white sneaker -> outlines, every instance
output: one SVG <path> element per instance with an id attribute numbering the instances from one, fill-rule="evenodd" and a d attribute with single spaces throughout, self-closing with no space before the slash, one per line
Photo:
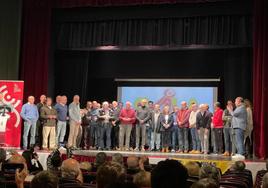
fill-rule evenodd
<path id="1" fill-rule="evenodd" d="M 244 156 L 240 154 L 235 154 L 237 155 L 232 156 L 232 159 L 237 160 L 245 160 L 245 156 Z"/>
<path id="2" fill-rule="evenodd" d="M 170 151 L 173 153 L 175 153 L 175 150 L 173 149 Z"/>

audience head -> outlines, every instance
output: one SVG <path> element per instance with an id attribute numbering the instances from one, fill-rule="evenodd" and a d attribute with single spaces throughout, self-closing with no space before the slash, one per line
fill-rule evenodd
<path id="1" fill-rule="evenodd" d="M 151 187 L 151 173 L 144 170 L 143 170 L 139 172 L 133 176 L 133 183 L 137 185 L 139 187 Z"/>
<path id="2" fill-rule="evenodd" d="M 23 164 L 24 165 L 24 169 L 27 170 L 28 168 L 27 169 L 27 164 L 25 158 L 18 154 L 14 154 L 16 155 L 12 155 L 8 160 L 8 163 L 15 164 Z"/>
<path id="3" fill-rule="evenodd" d="M 40 103 L 45 103 L 46 101 L 46 95 L 41 95 L 40 98 Z"/>
<path id="4" fill-rule="evenodd" d="M 103 164 L 107 161 L 107 157 L 106 153 L 102 152 L 98 152 L 100 153 L 97 153 L 95 160 L 95 165 L 98 167 Z"/>
<path id="5" fill-rule="evenodd" d="M 91 163 L 87 162 L 89 161 L 83 161 L 85 162 L 81 162 L 80 165 L 80 169 L 82 170 L 89 171 L 89 173 L 92 169 L 92 167 Z"/>
<path id="6" fill-rule="evenodd" d="M 206 178 L 210 178 L 214 179 L 217 183 L 218 184 L 219 184 L 220 178 L 220 173 L 218 169 L 214 166 L 212 165 L 206 164 L 202 166 L 199 173 L 199 178 L 201 179 Z"/>
<path id="7" fill-rule="evenodd" d="M 188 175 L 187 170 L 179 161 L 175 160 L 168 160 L 167 158 L 167 160 L 159 162 L 156 167 L 152 170 L 151 175 L 151 187 L 154 188 L 179 187 L 183 188 L 188 186 L 187 185 L 187 181 Z"/>
<path id="8" fill-rule="evenodd" d="M 214 179 L 210 178 L 205 178 L 201 179 L 193 184 L 191 187 L 192 188 L 217 188 L 219 187 L 217 183 Z"/>
<path id="9" fill-rule="evenodd" d="M 5 162 L 7 155 L 6 151 L 2 148 L 0 148 L 0 164 L 4 162 Z"/>
<path id="10" fill-rule="evenodd" d="M 73 159 L 69 158 L 70 159 L 67 159 L 62 162 L 61 169 L 61 173 L 63 178 L 72 179 L 77 179 L 77 176 L 78 178 L 80 171 L 81 173 L 80 169 L 80 166 L 78 162 L 79 161 L 77 161 Z"/>
<path id="11" fill-rule="evenodd" d="M 186 162 L 185 166 L 188 171 L 188 175 L 192 177 L 199 176 L 200 167 L 198 163 L 193 161 L 191 161 L 187 163 Z"/>
<path id="12" fill-rule="evenodd" d="M 268 188 L 268 173 L 267 173 L 263 176 L 262 183 L 262 188 Z"/>
<path id="13" fill-rule="evenodd" d="M 235 100 L 235 104 L 237 107 L 242 105 L 244 100 L 242 97 L 237 97 Z"/>
<path id="14" fill-rule="evenodd" d="M 127 159 L 127 165 L 128 169 L 135 169 L 139 168 L 139 161 L 138 157 L 134 156 L 129 156 Z"/>
<path id="15" fill-rule="evenodd" d="M 120 164 L 113 162 L 109 162 L 105 163 L 97 169 L 97 179 L 96 177 L 97 184 L 97 188 L 105 188 L 114 183 L 118 183 L 122 181 L 124 181 L 125 175 L 125 169 Z"/>
<path id="16" fill-rule="evenodd" d="M 74 103 L 79 104 L 80 97 L 78 96 L 80 95 L 74 95 L 73 100 Z"/>
<path id="17" fill-rule="evenodd" d="M 244 171 L 246 167 L 245 163 L 242 161 L 236 161 L 233 165 L 233 170 L 240 172 Z"/>
<path id="18" fill-rule="evenodd" d="M 112 162 L 116 162 L 122 165 L 124 164 L 123 157 L 124 156 L 120 153 L 117 153 L 113 154 L 112 158 Z"/>
<path id="19" fill-rule="evenodd" d="M 42 171 L 35 175 L 31 182 L 30 187 L 33 188 L 58 188 L 59 180 L 57 176 L 52 173 L 48 171 Z"/>
<path id="20" fill-rule="evenodd" d="M 29 96 L 28 99 L 28 103 L 33 104 L 34 104 L 35 100 L 34 96 Z"/>

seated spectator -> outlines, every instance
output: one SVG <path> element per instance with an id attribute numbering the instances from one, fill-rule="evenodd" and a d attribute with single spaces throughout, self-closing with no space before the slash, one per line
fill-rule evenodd
<path id="1" fill-rule="evenodd" d="M 119 183 L 113 183 L 106 188 L 138 188 L 138 186 L 131 182 L 121 182 Z"/>
<path id="2" fill-rule="evenodd" d="M 149 158 L 146 156 L 142 156 L 141 158 L 140 156 L 139 162 L 139 166 L 140 170 L 142 170 L 149 171 L 149 173 L 152 169 L 152 168 L 149 162 Z"/>
<path id="3" fill-rule="evenodd" d="M 140 170 L 139 164 L 139 160 L 138 157 L 134 156 L 129 156 L 127 159 L 127 174 L 133 175 L 139 172 Z"/>
<path id="4" fill-rule="evenodd" d="M 89 172 L 92 170 L 92 166 L 91 163 L 90 163 L 86 161 L 80 163 L 80 168 L 82 171 Z"/>
<path id="5" fill-rule="evenodd" d="M 258 171 L 256 176 L 255 187 L 257 188 L 261 187 L 263 177 L 268 171 L 268 160 L 266 160 L 266 169 L 263 169 Z"/>
<path id="6" fill-rule="evenodd" d="M 124 166 L 123 155 L 119 153 L 114 153 L 116 154 L 113 154 L 112 158 L 112 162 L 116 162 L 122 165 L 123 166 Z"/>
<path id="7" fill-rule="evenodd" d="M 61 178 L 59 180 L 60 187 L 64 187 L 64 184 L 72 183 L 73 184 L 81 185 L 83 182 L 82 172 L 81 172 L 79 163 L 76 160 L 72 159 L 68 159 L 64 161 L 63 162 L 61 166 Z"/>
<path id="8" fill-rule="evenodd" d="M 236 161 L 232 166 L 230 170 L 232 171 L 239 172 L 243 172 L 245 170 L 246 166 L 244 162 L 242 161 Z"/>
<path id="9" fill-rule="evenodd" d="M 217 167 L 216 167 L 212 165 L 206 164 L 202 166 L 199 173 L 199 177 L 200 179 L 209 178 L 214 179 L 219 186 L 219 184 L 221 176 L 219 171 Z"/>
<path id="10" fill-rule="evenodd" d="M 31 182 L 31 188 L 58 188 L 59 181 L 58 177 L 54 174 L 48 171 L 43 171 L 41 172 L 40 172 L 34 176 L 33 180 Z"/>
<path id="11" fill-rule="evenodd" d="M 97 188 L 105 188 L 115 183 L 119 183 L 125 180 L 125 169 L 120 164 L 113 162 L 107 162 L 98 168 L 97 175 Z"/>
<path id="12" fill-rule="evenodd" d="M 186 188 L 187 186 L 187 181 L 188 175 L 187 170 L 179 161 L 175 160 L 168 160 L 167 158 L 167 160 L 159 162 L 156 167 L 152 170 L 151 175 L 151 187 L 154 188 L 173 188 L 177 187 L 182 188 Z"/>
<path id="13" fill-rule="evenodd" d="M 263 176 L 262 183 L 262 188 L 268 188 L 268 173 L 267 173 Z"/>
<path id="14" fill-rule="evenodd" d="M 191 187 L 192 188 L 219 188 L 219 186 L 215 180 L 211 178 L 204 178 L 202 179 L 201 179 L 193 184 Z"/>
<path id="15" fill-rule="evenodd" d="M 191 161 L 187 163 L 186 162 L 185 166 L 188 171 L 189 178 L 190 177 L 198 177 L 199 175 L 200 167 L 198 163 L 193 161 Z"/>
<path id="16" fill-rule="evenodd" d="M 55 174 L 56 175 L 60 175 L 60 167 L 62 163 L 61 155 L 59 150 L 57 149 L 55 150 L 48 156 L 47 161 L 47 167 L 48 171 L 49 171 Z"/>
<path id="17" fill-rule="evenodd" d="M 134 175 L 133 179 L 133 183 L 137 185 L 139 188 L 146 187 L 151 187 L 151 173 L 144 170 L 141 170 L 140 172 Z"/>
<path id="18" fill-rule="evenodd" d="M 6 151 L 2 148 L 0 148 L 0 182 L 1 182 L 5 179 L 4 176 L 3 172 L 2 171 L 2 165 L 5 161 L 6 163 Z M 2 187 L 1 184 L 0 187 Z"/>
<path id="19" fill-rule="evenodd" d="M 37 153 L 32 150 L 25 150 L 22 154 L 22 155 L 26 161 L 27 167 L 30 173 L 35 174 L 43 170 L 43 168 L 41 164 L 38 159 L 39 158 Z"/>
<path id="20" fill-rule="evenodd" d="M 97 172 L 98 167 L 105 163 L 107 161 L 107 157 L 106 153 L 102 152 L 98 152 L 100 153 L 97 153 L 95 160 L 95 164 L 94 162 L 92 169 L 93 172 Z"/>

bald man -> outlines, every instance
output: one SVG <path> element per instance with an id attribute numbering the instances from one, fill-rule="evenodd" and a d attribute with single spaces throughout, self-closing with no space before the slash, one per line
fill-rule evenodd
<path id="1" fill-rule="evenodd" d="M 61 166 L 61 175 L 62 179 L 60 179 L 60 183 L 83 183 L 82 173 L 80 169 L 80 164 L 74 159 L 70 159 L 72 158 L 65 160 L 64 160 Z"/>
<path id="2" fill-rule="evenodd" d="M 22 109 L 20 114 L 21 116 L 24 121 L 23 140 L 23 149 L 26 150 L 28 146 L 28 139 L 29 131 L 31 136 L 30 141 L 30 146 L 34 146 L 35 144 L 36 125 L 36 123 L 39 117 L 39 114 L 37 106 L 34 103 L 35 99 L 33 96 L 29 96 L 28 99 L 28 103 L 24 104 L 22 107 Z"/>

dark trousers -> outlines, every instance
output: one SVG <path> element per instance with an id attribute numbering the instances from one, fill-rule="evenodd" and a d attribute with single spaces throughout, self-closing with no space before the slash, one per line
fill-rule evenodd
<path id="1" fill-rule="evenodd" d="M 170 147 L 171 145 L 171 140 L 172 136 L 170 135 L 172 135 L 171 131 L 165 131 L 161 132 L 162 147 Z"/>
<path id="2" fill-rule="evenodd" d="M 35 140 L 35 145 L 36 145 L 40 147 L 42 146 L 42 141 L 43 135 L 42 137 L 43 126 L 41 121 L 39 119 L 36 123 L 36 127 Z"/>
<path id="3" fill-rule="evenodd" d="M 84 147 L 89 148 L 87 147 L 91 146 L 91 142 L 89 141 L 91 141 L 90 130 L 90 128 L 91 130 L 90 125 L 87 125 L 83 126 L 83 137 Z"/>
<path id="4" fill-rule="evenodd" d="M 116 125 L 112 127 L 112 131 L 111 135 L 112 141 L 112 147 L 114 148 L 119 147 L 119 126 L 117 123 Z"/>
<path id="5" fill-rule="evenodd" d="M 214 140 L 215 147 L 214 145 L 215 149 L 214 151 L 218 153 L 222 153 L 223 149 L 223 138 L 222 140 L 223 136 L 223 128 L 215 128 L 213 129 L 214 133 L 215 142 Z"/>

